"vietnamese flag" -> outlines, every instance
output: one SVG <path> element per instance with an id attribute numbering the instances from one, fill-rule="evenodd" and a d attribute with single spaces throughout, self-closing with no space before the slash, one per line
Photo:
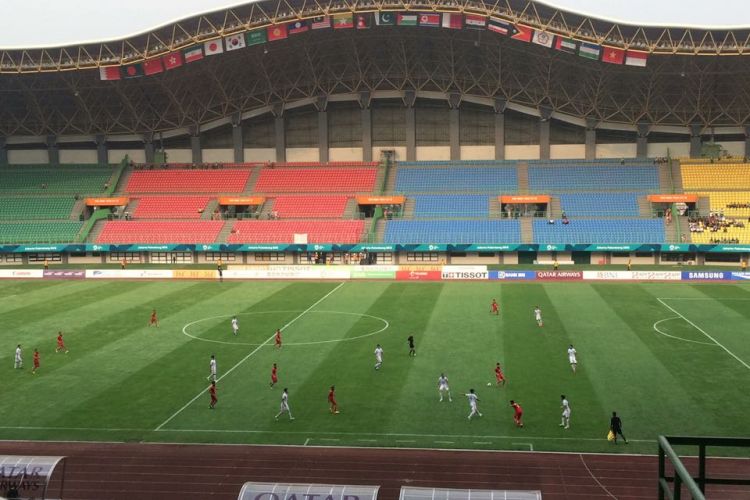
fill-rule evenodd
<path id="1" fill-rule="evenodd" d="M 280 24 L 282 25 L 270 26 L 267 29 L 268 41 L 273 41 L 282 40 L 287 38 L 287 24 Z"/>
<path id="2" fill-rule="evenodd" d="M 606 63 L 622 65 L 625 59 L 625 50 L 617 48 L 604 46 L 603 49 L 602 61 Z"/>
<path id="3" fill-rule="evenodd" d="M 177 51 L 166 55 L 162 58 L 165 69 L 168 70 L 174 69 L 181 66 L 183 63 L 183 57 L 181 52 Z"/>
<path id="4" fill-rule="evenodd" d="M 160 73 L 164 71 L 164 68 L 162 64 L 162 60 L 159 58 L 155 59 L 146 60 L 143 64 L 144 75 L 151 75 Z"/>

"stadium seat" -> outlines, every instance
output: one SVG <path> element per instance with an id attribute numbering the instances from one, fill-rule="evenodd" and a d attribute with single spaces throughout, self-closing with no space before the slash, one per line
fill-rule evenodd
<path id="1" fill-rule="evenodd" d="M 276 212 L 279 218 L 341 218 L 344 214 L 349 197 L 345 196 L 310 196 L 302 195 L 298 196 L 290 195 L 276 197 L 273 207 L 273 211 Z"/>
<path id="2" fill-rule="evenodd" d="M 64 222 L 26 222 L 0 223 L 0 242 L 8 244 L 19 243 L 74 243 L 84 224 L 80 222 L 66 221 Z"/>
<path id="3" fill-rule="evenodd" d="M 236 170 L 228 169 L 206 170 L 175 169 L 171 170 L 149 170 L 133 172 L 124 190 L 129 193 L 239 193 L 244 191 L 251 173 L 251 169 Z"/>
<path id="4" fill-rule="evenodd" d="M 411 197 L 415 200 L 414 217 L 423 218 L 473 217 L 478 217 L 487 218 L 489 215 L 489 197 L 480 195 L 418 195 Z"/>
<path id="5" fill-rule="evenodd" d="M 681 165 L 681 173 L 683 186 L 685 190 L 728 190 L 737 189 L 750 190 L 750 164 L 691 164 L 689 165 Z"/>
<path id="6" fill-rule="evenodd" d="M 384 239 L 384 243 L 395 244 L 409 244 L 494 243 L 521 243 L 520 224 L 515 220 L 438 220 L 434 221 L 420 220 L 393 220 L 387 222 Z"/>
<path id="7" fill-rule="evenodd" d="M 133 214 L 133 218 L 151 218 L 149 219 L 164 218 L 200 219 L 204 210 L 211 199 L 209 196 L 145 196 L 138 198 L 138 203 Z"/>
<path id="8" fill-rule="evenodd" d="M 333 192 L 348 193 L 364 193 L 373 191 L 378 169 L 372 168 L 324 168 L 283 168 L 263 169 L 253 190 L 260 193 L 285 193 L 289 192 L 308 193 Z"/>
<path id="9" fill-rule="evenodd" d="M 97 243 L 117 244 L 140 243 L 214 243 L 224 225 L 224 221 L 107 221 L 97 239 Z"/>
<path id="10" fill-rule="evenodd" d="M 66 219 L 70 216 L 76 201 L 72 196 L 62 197 L 26 197 L 4 197 L 0 198 L 0 219 L 7 220 L 54 219 Z"/>
<path id="11" fill-rule="evenodd" d="M 500 167 L 488 168 L 484 167 L 456 168 L 406 168 L 399 166 L 394 191 L 402 193 L 459 192 L 490 193 L 515 193 L 518 189 L 517 172 L 515 167 Z"/>
<path id="12" fill-rule="evenodd" d="M 105 191 L 105 185 L 110 179 L 113 173 L 113 169 L 107 166 L 85 165 L 80 166 L 70 165 L 50 167 L 33 165 L 24 167 L 16 166 L 4 167 L 0 169 L 0 192 L 7 193 L 40 193 L 59 194 L 63 193 L 76 194 L 97 194 Z"/>
<path id="13" fill-rule="evenodd" d="M 252 220 L 248 221 L 236 221 L 228 238 L 228 243 L 294 243 L 294 234 L 307 234 L 308 243 L 356 243 L 360 241 L 364 231 L 364 221 L 360 220 L 332 221 L 279 221 Z"/>
<path id="14" fill-rule="evenodd" d="M 750 204 L 750 192 L 746 191 L 718 191 L 714 192 L 696 192 L 697 196 L 709 198 L 710 210 L 716 212 L 723 212 L 726 217 L 740 217 L 745 218 L 750 217 L 750 208 L 740 207 L 735 207 L 731 208 L 727 205 L 738 204 Z"/>
<path id="15" fill-rule="evenodd" d="M 640 193 L 624 193 L 611 192 L 607 193 L 580 193 L 560 194 L 559 197 L 562 210 L 570 217 L 603 216 L 638 217 L 640 214 L 638 202 L 638 197 L 644 195 Z"/>
<path id="16" fill-rule="evenodd" d="M 610 244 L 661 243 L 665 242 L 664 223 L 662 219 L 572 219 L 569 224 L 563 224 L 559 221 L 554 224 L 550 224 L 545 220 L 534 220 L 533 225 L 533 239 L 536 244 L 588 244 L 597 243 Z"/>
<path id="17" fill-rule="evenodd" d="M 529 189 L 533 192 L 540 193 L 574 192 L 583 191 L 632 191 L 655 192 L 660 189 L 658 169 L 654 165 L 648 166 L 601 166 L 597 165 L 585 166 L 534 166 L 531 161 L 528 170 Z"/>

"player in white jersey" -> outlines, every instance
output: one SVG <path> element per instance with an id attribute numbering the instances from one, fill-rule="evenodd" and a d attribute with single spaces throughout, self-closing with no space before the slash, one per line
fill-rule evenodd
<path id="1" fill-rule="evenodd" d="M 539 327 L 543 327 L 543 322 L 541 312 L 541 308 L 540 310 L 539 306 L 535 306 L 534 311 L 534 313 L 535 319 Z"/>
<path id="2" fill-rule="evenodd" d="M 448 378 L 442 373 L 438 380 L 438 388 L 440 396 L 440 402 L 442 402 L 444 398 L 444 394 L 447 393 L 448 398 L 449 402 L 452 402 L 452 399 L 450 391 L 448 382 Z"/>
<path id="3" fill-rule="evenodd" d="M 470 389 L 469 393 L 465 394 L 469 401 L 471 411 L 468 417 L 470 421 L 473 416 L 478 415 L 480 418 L 482 415 L 478 410 L 477 403 L 479 400 L 478 396 L 475 393 L 474 389 Z"/>
<path id="4" fill-rule="evenodd" d="M 14 365 L 14 369 L 22 369 L 23 367 L 22 353 L 22 349 L 20 344 L 18 344 L 16 349 L 15 352 Z"/>
<path id="5" fill-rule="evenodd" d="M 231 324 L 234 336 L 237 336 L 239 328 L 238 323 L 236 316 L 234 316 L 231 321 Z"/>
<path id="6" fill-rule="evenodd" d="M 576 373 L 577 365 L 577 352 L 575 348 L 574 348 L 572 344 L 570 344 L 568 349 L 567 351 L 570 365 L 572 370 L 574 374 Z"/>
<path id="7" fill-rule="evenodd" d="M 374 353 L 376 361 L 375 368 L 377 370 L 379 370 L 382 365 L 383 361 L 383 350 L 379 343 L 378 345 L 377 343 Z"/>
<path id="8" fill-rule="evenodd" d="M 217 363 L 215 357 L 215 355 L 211 355 L 209 366 L 210 372 L 208 378 L 207 376 L 207 380 L 215 382 L 217 381 Z"/>
<path id="9" fill-rule="evenodd" d="M 288 413 L 290 421 L 295 419 L 292 416 L 288 401 L 288 389 L 284 388 L 281 398 L 280 409 L 279 413 L 275 417 L 276 421 L 284 412 Z"/>
<path id="10" fill-rule="evenodd" d="M 569 430 L 571 409 L 570 408 L 569 401 L 567 400 L 565 395 L 561 395 L 562 418 L 560 426 L 565 428 Z"/>

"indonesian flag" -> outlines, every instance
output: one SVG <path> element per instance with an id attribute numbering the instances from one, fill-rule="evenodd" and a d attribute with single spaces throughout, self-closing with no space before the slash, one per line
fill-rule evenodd
<path id="1" fill-rule="evenodd" d="M 226 51 L 230 51 L 246 47 L 245 38 L 243 34 L 235 34 L 225 38 Z"/>
<path id="2" fill-rule="evenodd" d="M 642 67 L 646 67 L 648 55 L 648 53 L 646 52 L 627 50 L 625 60 L 625 65 Z"/>
<path id="3" fill-rule="evenodd" d="M 463 22 L 463 18 L 461 14 L 455 13 L 444 13 L 442 20 L 442 27 L 450 29 L 462 29 Z"/>
<path id="4" fill-rule="evenodd" d="M 206 56 L 216 55 L 223 53 L 223 46 L 220 39 L 216 40 L 209 41 L 204 43 L 204 52 Z"/>
<path id="5" fill-rule="evenodd" d="M 107 81 L 111 81 L 120 80 L 122 76 L 121 77 L 120 66 L 109 66 L 107 67 L 100 67 L 100 80 Z"/>
<path id="6" fill-rule="evenodd" d="M 625 50 L 617 48 L 609 47 L 605 46 L 603 49 L 602 61 L 607 63 L 620 65 L 624 63 L 625 55 Z"/>
<path id="7" fill-rule="evenodd" d="M 534 30 L 528 27 L 521 25 L 515 25 L 515 33 L 511 37 L 511 38 L 522 41 L 526 42 L 530 42 L 533 34 Z"/>
<path id="8" fill-rule="evenodd" d="M 143 64 L 144 75 L 151 75 L 160 73 L 164 71 L 161 59 L 160 58 L 156 59 L 146 60 Z"/>
<path id="9" fill-rule="evenodd" d="M 280 24 L 282 25 L 270 26 L 267 29 L 268 40 L 273 41 L 282 40 L 287 38 L 287 24 Z"/>
<path id="10" fill-rule="evenodd" d="M 165 55 L 162 59 L 166 70 L 170 70 L 179 67 L 183 64 L 183 58 L 181 52 L 172 52 L 172 53 Z"/>

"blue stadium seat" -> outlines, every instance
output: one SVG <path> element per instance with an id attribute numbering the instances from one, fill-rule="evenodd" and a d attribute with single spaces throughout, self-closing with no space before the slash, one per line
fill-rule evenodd
<path id="1" fill-rule="evenodd" d="M 414 217 L 440 218 L 457 217 L 478 217 L 487 218 L 489 215 L 489 197 L 480 195 L 419 195 L 411 197 L 415 200 Z"/>
<path id="2" fill-rule="evenodd" d="M 665 241 L 664 224 L 661 219 L 571 219 L 570 224 L 564 225 L 559 220 L 553 225 L 544 220 L 534 220 L 533 225 L 533 242 L 541 244 L 589 244 L 593 243 L 614 244 L 639 243 L 661 243 Z"/>
<path id="3" fill-rule="evenodd" d="M 481 244 L 500 243 L 519 243 L 521 239 L 519 222 L 515 220 L 445 220 L 434 221 L 418 220 L 396 220 L 387 222 L 384 239 L 384 243 L 395 244 L 424 244 L 477 243 Z"/>
<path id="4" fill-rule="evenodd" d="M 640 193 L 611 193 L 592 193 L 560 194 L 559 197 L 562 210 L 570 217 L 593 216 L 607 216 L 638 217 L 640 214 L 638 203 L 638 197 L 644 195 Z"/>
<path id="5" fill-rule="evenodd" d="M 465 168 L 399 168 L 396 180 L 395 191 L 405 193 L 423 193 L 449 191 L 456 192 L 495 193 L 516 193 L 518 188 L 517 173 L 516 168 L 502 167 L 487 168 L 481 167 Z"/>
<path id="6" fill-rule="evenodd" d="M 555 167 L 529 166 L 528 172 L 529 188 L 532 192 L 545 193 L 567 191 L 601 191 L 605 190 L 620 191 L 635 191 L 654 192 L 660 189 L 658 172 L 657 167 L 653 166 L 585 166 Z"/>

